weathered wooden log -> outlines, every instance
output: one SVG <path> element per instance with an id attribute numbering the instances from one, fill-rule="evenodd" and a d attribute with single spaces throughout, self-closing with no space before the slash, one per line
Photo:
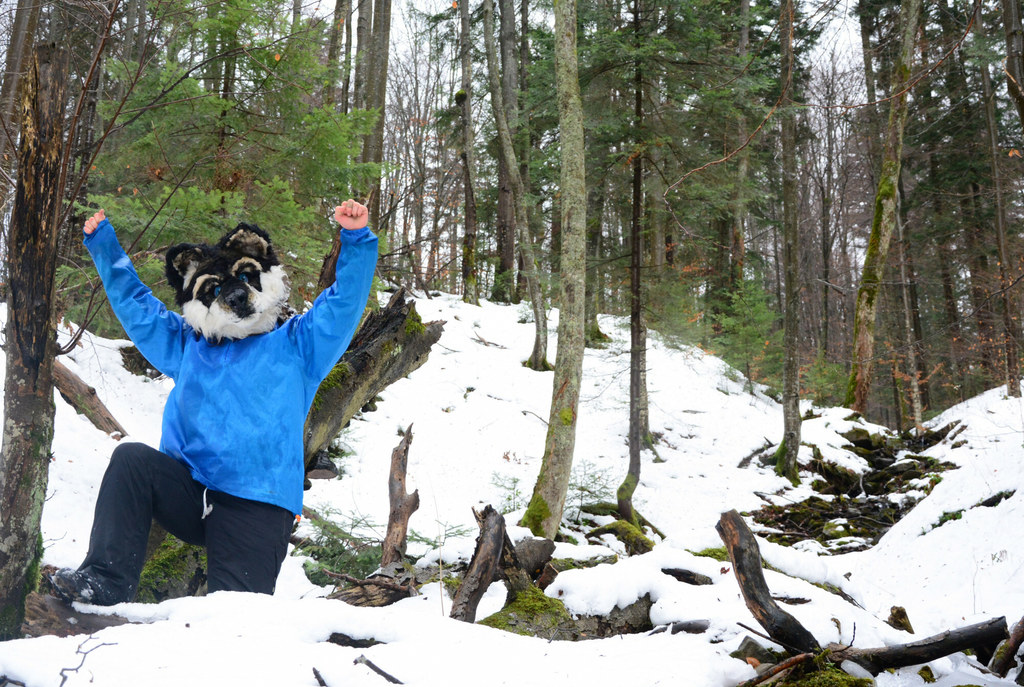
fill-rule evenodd
<path id="1" fill-rule="evenodd" d="M 409 447 L 412 440 L 412 424 L 406 430 L 402 439 L 392 452 L 389 487 L 390 510 L 386 534 L 383 544 L 381 567 L 386 568 L 393 564 L 401 562 L 406 552 L 408 524 L 411 514 L 418 509 L 419 503 L 418 490 L 409 495 L 406 491 L 406 477 Z"/>
<path id="2" fill-rule="evenodd" d="M 1005 677 L 1010 668 L 1013 666 L 1016 655 L 1024 641 L 1024 617 L 1013 626 L 1008 638 L 998 646 L 988 666 L 991 671 L 1000 677 Z"/>
<path id="3" fill-rule="evenodd" d="M 501 568 L 501 560 L 506 537 L 504 517 L 489 505 L 480 513 L 474 512 L 480 525 L 480 533 L 470 565 L 454 598 L 450 618 L 471 623 L 475 622 L 477 606 L 488 587 L 493 581 Z"/>
<path id="4" fill-rule="evenodd" d="M 53 379 L 54 385 L 64 399 L 80 414 L 85 416 L 96 427 L 110 436 L 118 440 L 126 436 L 127 432 L 114 417 L 98 397 L 95 388 L 90 386 L 59 361 L 55 359 L 53 370 Z"/>
<path id="5" fill-rule="evenodd" d="M 790 651 L 797 653 L 820 652 L 820 646 L 814 637 L 798 620 L 775 603 L 764 578 L 758 545 L 749 529 L 737 511 L 733 510 L 722 514 L 716 528 L 727 548 L 735 574 L 747 607 L 772 639 Z"/>
<path id="6" fill-rule="evenodd" d="M 415 303 L 402 288 L 394 294 L 387 306 L 368 315 L 356 333 L 347 351 L 320 387 L 306 421 L 304 432 L 305 462 L 308 470 L 319 452 L 327 447 L 354 415 L 386 387 L 420 367 L 427 359 L 431 347 L 441 336 L 444 320 L 424 324 L 415 309 Z"/>
<path id="7" fill-rule="evenodd" d="M 1009 635 L 1005 618 L 1001 617 L 954 630 L 950 630 L 915 642 L 878 648 L 861 649 L 833 644 L 828 646 L 832 661 L 838 663 L 849 660 L 863 667 L 874 675 L 887 669 L 922 664 L 961 651 L 986 647 L 990 650 Z"/>

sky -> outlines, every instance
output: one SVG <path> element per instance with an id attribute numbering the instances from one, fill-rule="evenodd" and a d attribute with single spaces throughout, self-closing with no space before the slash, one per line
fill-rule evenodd
<path id="1" fill-rule="evenodd" d="M 134 622 L 86 636 L 22 639 L 0 643 L 0 675 L 30 685 L 316 685 L 315 668 L 330 687 L 388 684 L 365 664 L 355 662 L 361 655 L 407 685 L 476 685 L 621 684 L 732 687 L 756 674 L 749 664 L 728 656 L 757 624 L 744 604 L 730 565 L 692 553 L 722 544 L 714 528 L 722 512 L 806 499 L 814 476 L 804 471 L 796 488 L 754 460 L 740 468 L 743 457 L 782 434 L 781 406 L 722 361 L 696 348 L 673 344 L 652 331 L 648 355 L 651 430 L 661 436 L 656 455 L 645 452 L 636 506 L 664 535 L 649 554 L 628 557 L 611 538 L 558 544 L 555 557 L 589 559 L 619 554 L 616 562 L 561 573 L 547 591 L 576 615 L 603 614 L 650 594 L 654 625 L 705 619 L 710 626 L 704 634 L 641 634 L 573 643 L 518 635 L 450 619 L 451 600 L 442 583 L 425 584 L 419 595 L 384 608 L 358 608 L 324 598 L 329 591 L 306 580 L 301 554 L 287 557 L 274 596 L 227 592 L 148 605 L 131 603 L 91 611 L 114 612 Z M 534 339 L 527 306 L 467 305 L 446 294 L 415 301 L 423 320 L 445 320 L 444 332 L 424 366 L 385 390 L 377 410 L 359 415 L 337 439 L 346 452 L 340 480 L 315 480 L 304 505 L 367 536 L 382 538 L 387 521 L 389 460 L 400 430 L 413 425 L 407 489 L 420 491 L 420 506 L 409 522 L 417 536 L 408 549 L 420 567 L 469 560 L 477 529 L 472 511 L 490 503 L 503 512 L 514 542 L 531 535 L 517 523 L 539 472 L 553 375 L 523 368 Z M 772 593 L 810 599 L 806 604 L 786 607 L 823 643 L 842 642 L 864 648 L 904 642 L 1001 615 L 1011 624 L 1024 615 L 1024 491 L 1024 404 L 998 388 L 949 410 L 929 425 L 960 421 L 967 428 L 925 454 L 958 465 L 870 550 L 834 555 L 812 540 L 787 548 L 764 540 L 764 529 L 754 523 Z M 573 520 L 583 486 L 605 485 L 612 496 L 628 465 L 628 320 L 607 316 L 599 321 L 613 341 L 606 349 L 586 351 L 574 470 L 566 517 Z M 56 431 L 42 523 L 46 564 L 76 567 L 85 554 L 97 486 L 115 443 L 57 397 Z M 128 440 L 158 445 L 162 405 L 173 382 L 136 376 L 121 368 L 119 348 L 128 342 L 88 336 L 63 362 L 91 385 L 129 433 Z M 810 460 L 813 443 L 828 460 L 863 473 L 865 462 L 842 449 L 840 433 L 856 424 L 880 431 L 841 408 L 824 408 L 804 424 L 801 460 Z M 1018 668 L 1002 681 L 983 675 L 971 658 L 960 654 L 930 663 L 940 685 L 1011 685 Z M 915 667 L 877 677 L 880 687 L 924 685 Z M 910 636 L 883 623 L 893 605 L 905 606 L 917 635 Z M 506 594 L 502 583 L 494 583 L 480 604 L 478 619 L 500 610 Z M 711 577 L 712 585 L 690 586 L 660 572 L 665 568 L 685 568 Z M 381 642 L 371 648 L 347 649 L 324 641 L 334 632 Z M 1019 492 L 994 507 L 977 507 L 981 500 L 1008 489 Z M 859 603 L 859 608 L 813 584 L 836 584 Z M 557 312 L 552 312 L 549 357 L 555 357 Z M 943 514 L 959 510 L 963 517 L 936 527 Z"/>

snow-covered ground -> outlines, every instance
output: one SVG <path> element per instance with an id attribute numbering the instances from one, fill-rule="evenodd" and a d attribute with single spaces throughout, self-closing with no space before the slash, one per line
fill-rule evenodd
<path id="1" fill-rule="evenodd" d="M 782 408 L 718 359 L 694 348 L 669 346 L 652 335 L 648 356 L 651 430 L 661 435 L 658 455 L 646 454 L 635 500 L 641 512 L 667 536 L 651 553 L 561 574 L 546 593 L 561 597 L 573 614 L 603 613 L 650 593 L 654 624 L 700 619 L 710 620 L 710 630 L 699 635 L 660 633 L 572 643 L 522 637 L 449 619 L 450 599 L 441 584 L 425 586 L 422 595 L 381 609 L 356 608 L 322 598 L 328 591 L 306 581 L 298 555 L 287 559 L 274 597 L 224 592 L 152 605 L 122 604 L 112 610 L 141 623 L 111 628 L 87 637 L 23 639 L 0 644 L 0 675 L 30 685 L 316 685 L 314 667 L 331 687 L 387 684 L 381 676 L 353 660 L 362 655 L 408 685 L 478 685 L 619 684 L 730 687 L 755 675 L 749 664 L 729 657 L 756 622 L 744 605 L 729 565 L 690 553 L 722 544 L 713 527 L 722 512 L 809 497 L 810 473 L 797 489 L 755 461 L 739 468 L 742 458 L 782 433 Z M 539 470 L 553 376 L 523 368 L 534 334 L 518 306 L 469 306 L 447 295 L 416 301 L 424 320 L 445 319 L 444 334 L 423 367 L 386 390 L 377 411 L 357 417 L 339 439 L 348 452 L 339 480 L 315 481 L 305 505 L 345 522 L 357 520 L 382 537 L 388 511 L 387 474 L 399 430 L 413 424 L 407 488 L 419 490 L 421 504 L 409 527 L 441 547 L 412 544 L 409 552 L 427 561 L 466 559 L 473 551 L 476 527 L 471 509 L 490 504 L 505 511 L 513 540 L 528 534 L 516 525 Z M 1000 615 L 1012 623 L 1024 614 L 1024 492 L 991 507 L 972 507 L 999 491 L 1021 490 L 1024 467 L 1024 404 L 996 389 L 946 412 L 933 426 L 960 419 L 968 427 L 956 440 L 939 443 L 925 454 L 957 464 L 922 502 L 869 551 L 828 556 L 815 546 L 786 548 L 760 540 L 764 558 L 779 571 L 765 573 L 772 592 L 812 600 L 788 609 L 823 643 L 839 641 L 865 647 L 913 640 L 882 622 L 893 605 L 904 605 L 919 637 Z M 43 523 L 45 563 L 75 567 L 85 555 L 96 490 L 114 443 L 58 398 L 53 457 Z M 580 501 L 576 485 L 617 487 L 627 467 L 628 329 L 624 320 L 606 317 L 601 327 L 615 339 L 606 350 L 587 350 L 570 508 Z M 90 383 L 135 441 L 158 444 L 161 408 L 172 382 L 135 377 L 121 367 L 118 342 L 87 336 L 65 363 Z M 819 409 L 820 417 L 804 423 L 804 439 L 853 471 L 864 467 L 840 448 L 851 422 L 845 409 Z M 942 685 L 1014 683 L 984 676 L 960 654 L 930 664 Z M 557 557 L 609 555 L 618 545 L 607 540 L 604 546 L 560 544 Z M 345 649 L 325 641 L 334 631 L 384 642 L 369 649 Z M 712 586 L 687 586 L 660 572 L 672 566 L 711 576 Z M 924 685 L 915 668 L 878 676 L 882 687 Z M 505 589 L 496 583 L 483 599 L 478 619 L 501 608 Z M 864 607 L 858 608 L 810 583 L 838 585 Z M 932 528 L 942 514 L 963 509 L 963 518 Z M 554 360 L 556 312 L 552 314 L 550 360 Z"/>

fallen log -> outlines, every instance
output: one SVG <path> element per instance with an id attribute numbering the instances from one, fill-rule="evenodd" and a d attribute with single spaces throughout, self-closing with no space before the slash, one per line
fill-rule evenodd
<path id="1" fill-rule="evenodd" d="M 863 667 L 874 675 L 887 669 L 922 664 L 963 650 L 985 648 L 990 650 L 1009 635 L 1005 618 L 1000 617 L 954 630 L 948 630 L 939 634 L 914 642 L 877 648 L 859 649 L 842 645 L 832 644 L 828 646 L 832 661 L 839 663 L 845 660 L 849 660 Z"/>
<path id="2" fill-rule="evenodd" d="M 97 428 L 117 440 L 126 436 L 127 432 L 114 417 L 99 398 L 94 387 L 91 387 L 58 360 L 54 360 L 53 371 L 53 384 L 64 400 L 80 414 L 85 416 Z"/>
<path id="3" fill-rule="evenodd" d="M 399 289 L 384 308 L 370 313 L 359 327 L 348 349 L 318 390 L 304 427 L 304 452 L 307 471 L 314 465 L 317 454 L 328 446 L 352 417 L 375 398 L 386 387 L 420 367 L 427 359 L 431 347 L 442 335 L 444 321 L 423 323 L 415 309 L 415 303 L 404 289 Z"/>
<path id="4" fill-rule="evenodd" d="M 763 575 L 760 552 L 757 543 L 749 529 L 737 511 L 733 510 L 722 514 L 716 528 L 727 548 L 745 603 L 750 611 L 772 639 L 793 653 L 820 652 L 820 646 L 811 633 L 794 617 L 776 604 L 772 597 Z"/>

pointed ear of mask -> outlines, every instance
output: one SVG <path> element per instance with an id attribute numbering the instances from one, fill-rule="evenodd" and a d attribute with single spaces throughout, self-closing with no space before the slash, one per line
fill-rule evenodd
<path id="1" fill-rule="evenodd" d="M 169 284 L 175 291 L 177 304 L 181 305 L 185 300 L 185 290 L 191 280 L 191 277 L 208 256 L 209 246 L 198 244 L 181 243 L 169 248 L 166 255 L 166 274 Z"/>
<path id="2" fill-rule="evenodd" d="M 267 266 L 279 264 L 270 239 L 269 235 L 255 224 L 239 223 L 236 228 L 223 236 L 217 245 L 219 249 L 234 251 L 253 258 Z"/>

